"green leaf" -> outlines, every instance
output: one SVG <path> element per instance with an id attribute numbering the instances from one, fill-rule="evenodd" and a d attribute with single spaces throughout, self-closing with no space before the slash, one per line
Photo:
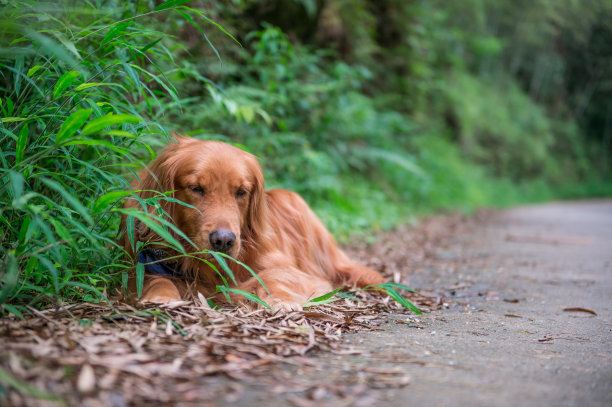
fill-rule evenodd
<path id="1" fill-rule="evenodd" d="M 196 9 L 189 8 L 189 9 L 197 14 L 202 18 L 211 24 L 215 25 L 218 29 L 228 36 L 239 45 L 242 46 L 242 44 L 232 35 L 222 27 L 222 26 L 206 16 L 200 11 Z"/>
<path id="2" fill-rule="evenodd" d="M 53 100 L 59 97 L 74 81 L 76 79 L 81 75 L 78 71 L 68 71 L 61 76 L 57 82 L 54 88 L 53 95 Z"/>
<path id="3" fill-rule="evenodd" d="M 13 83 L 16 95 L 20 96 L 21 92 L 21 87 L 22 79 L 24 64 L 24 55 L 16 55 L 15 58 L 15 69 L 14 67 L 15 77 Z"/>
<path id="4" fill-rule="evenodd" d="M 129 26 L 135 24 L 132 20 L 128 22 L 122 22 L 117 24 L 112 28 L 110 29 L 101 42 L 101 45 L 104 46 L 118 36 Z"/>
<path id="5" fill-rule="evenodd" d="M 93 221 L 88 211 L 78 198 L 74 196 L 70 193 L 59 183 L 53 180 L 43 177 L 38 178 L 46 185 L 60 194 L 72 207 L 77 213 L 79 213 L 88 224 L 92 225 Z"/>
<path id="6" fill-rule="evenodd" d="M 241 262 L 226 254 L 219 252 L 214 252 L 221 256 L 231 260 L 245 268 L 261 285 L 270 296 L 270 293 L 265 284 L 261 279 L 249 266 L 244 263 Z"/>
<path id="7" fill-rule="evenodd" d="M 62 286 L 68 286 L 77 287 L 94 293 L 100 298 L 109 304 L 110 304 L 110 302 L 103 292 L 102 292 L 98 289 L 90 285 L 84 283 L 73 281 L 63 282 Z"/>
<path id="8" fill-rule="evenodd" d="M 323 295 L 310 300 L 302 306 L 304 307 L 308 307 L 312 306 L 325 304 L 337 301 L 340 298 L 332 298 L 344 287 L 338 287 L 338 288 L 330 292 Z"/>
<path id="9" fill-rule="evenodd" d="M 32 236 L 34 232 L 33 228 L 30 228 L 31 222 L 31 220 L 30 215 L 26 215 L 22 222 L 20 229 L 18 243 L 19 241 L 19 246 L 21 247 L 28 243 L 29 240 Z"/>
<path id="10" fill-rule="evenodd" d="M 190 2 L 192 0 L 169 0 L 165 2 L 160 4 L 156 7 L 155 7 L 154 11 L 159 11 L 171 8 Z"/>
<path id="11" fill-rule="evenodd" d="M 28 125 L 26 122 L 21 129 L 16 144 L 16 152 L 15 165 L 22 161 L 24 156 L 25 150 L 27 144 L 29 132 L 28 131 Z"/>
<path id="12" fill-rule="evenodd" d="M 0 281 L 2 283 L 0 291 L 0 304 L 3 304 L 10 296 L 13 292 L 17 285 L 19 273 L 18 266 L 18 262 L 12 251 L 6 255 L 2 265 L 3 265 L 3 277 Z"/>
<path id="13" fill-rule="evenodd" d="M 7 117 L 0 119 L 0 121 L 3 123 L 18 122 L 22 121 L 27 120 L 27 118 L 17 117 Z"/>
<path id="14" fill-rule="evenodd" d="M 41 390 L 25 381 L 23 381 L 13 376 L 10 372 L 6 370 L 2 367 L 0 367 L 0 382 L 4 386 L 12 387 L 20 393 L 27 396 L 38 399 L 47 400 L 58 402 L 62 401 L 61 397 L 60 397 L 55 394 Z"/>
<path id="15" fill-rule="evenodd" d="M 51 223 L 52 223 L 58 236 L 65 241 L 69 241 L 72 240 L 72 236 L 71 236 L 69 231 L 68 230 L 61 222 L 56 219 L 51 219 Z"/>
<path id="16" fill-rule="evenodd" d="M 105 140 L 101 140 L 81 138 L 77 138 L 65 143 L 66 146 L 73 145 L 81 145 L 100 146 L 105 147 L 122 155 L 128 155 L 128 150 L 117 146 L 110 142 Z"/>
<path id="17" fill-rule="evenodd" d="M 49 37 L 31 28 L 25 28 L 26 34 L 31 40 L 36 42 L 40 45 L 40 49 L 42 53 L 53 57 L 60 61 L 65 62 L 69 66 L 79 69 L 80 68 L 78 61 L 73 58 L 67 51 L 65 47 Z M 51 60 L 52 64 L 58 62 Z"/>
<path id="18" fill-rule="evenodd" d="M 94 87 L 103 86 L 120 86 L 119 84 L 113 83 L 95 82 L 91 82 L 93 83 L 83 83 L 74 88 L 74 92 L 79 91 Z"/>
<path id="19" fill-rule="evenodd" d="M 202 27 L 193 20 L 187 13 L 180 11 L 178 11 L 187 21 L 199 30 L 209 45 L 215 53 L 220 62 L 221 58 L 219 53 L 212 43 L 208 38 L 205 32 Z M 189 10 L 194 10 L 192 9 L 186 8 Z"/>
<path id="20" fill-rule="evenodd" d="M 343 287 L 339 287 L 334 290 L 321 296 L 315 298 L 309 301 L 312 302 L 318 302 L 323 301 L 329 299 L 337 294 L 342 288 Z"/>
<path id="21" fill-rule="evenodd" d="M 227 274 L 236 285 L 238 283 L 237 282 L 234 275 L 232 271 L 227 264 L 225 260 L 220 254 L 220 253 L 212 251 L 209 251 L 209 255 L 210 253 L 215 259 L 221 267 Z"/>
<path id="22" fill-rule="evenodd" d="M 91 121 L 83 128 L 82 135 L 87 135 L 95 133 L 107 127 L 123 123 L 138 123 L 142 120 L 140 118 L 132 115 L 123 114 L 119 114 L 115 115 L 111 113 L 101 117 L 96 118 Z"/>
<path id="23" fill-rule="evenodd" d="M 144 283 L 144 279 L 145 269 L 144 264 L 140 262 L 139 261 L 136 265 L 136 285 L 138 298 L 139 300 L 142 296 L 142 292 Z"/>
<path id="24" fill-rule="evenodd" d="M 15 315 L 20 318 L 20 319 L 25 320 L 25 319 L 20 309 L 21 307 L 8 304 L 4 304 L 3 306 L 4 310 Z"/>
<path id="25" fill-rule="evenodd" d="M 386 283 L 381 283 L 364 287 L 364 289 L 367 289 L 371 287 L 376 288 L 374 287 L 391 288 L 397 288 L 416 293 L 417 291 L 408 286 L 402 284 L 389 282 L 384 282 Z"/>
<path id="26" fill-rule="evenodd" d="M 102 212 L 105 209 L 113 202 L 120 198 L 133 194 L 133 191 L 111 191 L 99 197 L 94 204 L 92 212 L 95 214 Z"/>
<path id="27" fill-rule="evenodd" d="M 185 251 L 181 244 L 171 235 L 167 228 L 171 228 L 176 233 L 197 249 L 197 247 L 183 232 L 174 225 L 160 217 L 156 217 L 155 215 L 146 213 L 132 208 L 116 208 L 115 211 L 128 215 L 130 215 L 138 219 L 169 244 L 176 250 L 184 254 L 185 254 Z"/>
<path id="28" fill-rule="evenodd" d="M 10 116 L 13 114 L 14 110 L 14 104 L 11 98 L 7 96 L 6 99 L 6 116 Z"/>
<path id="29" fill-rule="evenodd" d="M 139 51 L 144 54 L 147 51 L 158 43 L 163 39 L 161 38 L 159 38 L 147 44 L 142 48 Z"/>
<path id="30" fill-rule="evenodd" d="M 133 253 L 136 251 L 135 227 L 135 221 L 134 217 L 130 215 L 126 217 L 126 233 Z"/>
<path id="31" fill-rule="evenodd" d="M 22 173 L 17 172 L 13 171 L 9 171 L 9 177 L 11 182 L 11 186 L 13 191 L 13 199 L 16 200 L 22 196 L 24 187 L 24 178 Z"/>
<path id="32" fill-rule="evenodd" d="M 26 76 L 29 77 L 33 76 L 41 67 L 40 65 L 36 65 L 29 69 Z"/>
<path id="33" fill-rule="evenodd" d="M 217 286 L 217 290 L 225 294 L 230 293 L 234 293 L 243 296 L 249 300 L 260 304 L 264 306 L 269 309 L 272 309 L 268 304 L 256 295 L 246 291 L 238 289 L 226 287 L 227 286 Z"/>
<path id="34" fill-rule="evenodd" d="M 92 113 L 92 109 L 79 109 L 73 113 L 65 119 L 55 140 L 56 144 L 61 144 L 65 141 L 73 136 L 76 132 L 88 119 Z"/>
<path id="35" fill-rule="evenodd" d="M 422 315 L 422 312 L 413 304 L 407 300 L 398 292 L 393 288 L 387 287 L 389 288 L 383 288 L 380 290 L 386 293 L 386 294 L 401 305 L 417 314 Z"/>

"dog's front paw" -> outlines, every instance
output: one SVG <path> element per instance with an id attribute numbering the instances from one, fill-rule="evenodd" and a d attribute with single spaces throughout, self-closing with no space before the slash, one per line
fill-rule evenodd
<path id="1" fill-rule="evenodd" d="M 141 302 L 164 303 L 168 303 L 182 300 L 181 296 L 177 287 L 173 282 L 163 277 L 159 277 L 146 281 L 143 288 L 143 294 L 140 300 Z"/>
<path id="2" fill-rule="evenodd" d="M 296 311 L 302 311 L 303 309 L 302 305 L 300 302 L 277 298 L 266 295 L 262 296 L 259 296 L 259 298 L 272 308 L 275 311 L 291 312 Z"/>

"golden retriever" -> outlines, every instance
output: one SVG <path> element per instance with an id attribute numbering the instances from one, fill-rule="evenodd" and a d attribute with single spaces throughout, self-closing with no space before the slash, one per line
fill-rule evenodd
<path id="1" fill-rule="evenodd" d="M 265 284 L 267 291 L 245 268 L 231 260 L 227 261 L 238 283 L 235 288 L 253 293 L 276 309 L 299 309 L 308 300 L 331 291 L 336 287 L 355 284 L 360 287 L 385 282 L 384 278 L 376 271 L 351 261 L 337 245 L 332 236 L 306 203 L 298 194 L 280 189 L 265 191 L 262 169 L 253 155 L 226 143 L 215 141 L 206 141 L 185 137 L 177 137 L 159 155 L 133 186 L 142 198 L 150 198 L 160 192 L 174 191 L 171 196 L 191 206 L 173 202 L 162 201 L 162 207 L 177 227 L 201 250 L 222 252 L 249 266 Z M 142 295 L 143 301 L 168 302 L 184 298 L 190 285 L 206 296 L 214 295 L 217 285 L 223 284 L 221 278 L 206 261 L 222 270 L 211 255 L 204 253 L 191 258 L 186 256 L 163 265 L 165 271 L 147 269 Z M 137 240 L 160 241 L 159 237 L 141 224 L 137 224 Z M 177 254 L 158 246 L 157 257 L 140 257 L 140 261 L 152 263 Z M 132 245 L 125 233 L 123 242 L 127 252 L 133 256 Z M 126 207 L 140 207 L 139 201 L 132 199 L 126 202 Z M 231 300 L 245 301 L 244 297 L 232 295 Z M 133 292 L 135 285 L 132 277 L 130 286 Z"/>

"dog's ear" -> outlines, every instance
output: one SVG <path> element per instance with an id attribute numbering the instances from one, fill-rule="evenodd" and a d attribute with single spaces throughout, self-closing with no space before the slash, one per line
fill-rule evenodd
<path id="1" fill-rule="evenodd" d="M 156 158 L 146 169 L 139 174 L 141 184 L 137 187 L 142 191 L 138 194 L 143 198 L 149 198 L 159 194 L 156 192 L 165 192 L 174 190 L 175 186 L 175 179 L 178 167 L 178 160 L 175 159 L 178 146 L 176 143 L 170 143 Z"/>
<path id="2" fill-rule="evenodd" d="M 139 191 L 138 194 L 142 199 L 147 199 L 175 189 L 175 180 L 178 168 L 177 152 L 180 142 L 180 138 L 178 141 L 170 143 L 156 158 L 148 167 L 139 173 L 139 179 L 135 180 L 132 186 L 135 191 Z M 137 240 L 145 240 L 156 239 L 151 230 L 139 221 L 136 228 L 137 236 Z M 163 211 L 168 214 L 173 219 L 175 215 L 175 205 L 167 200 L 161 199 L 158 201 Z M 137 208 L 142 209 L 141 204 L 135 199 L 127 199 L 124 205 L 126 207 Z M 152 213 L 155 211 L 155 206 L 149 206 L 148 211 Z M 127 242 L 127 236 L 125 246 L 131 246 L 131 242 Z M 168 195 L 173 197 L 173 194 Z"/>
<path id="3" fill-rule="evenodd" d="M 268 217 L 268 211 L 264 181 L 263 172 L 255 157 L 250 155 L 248 161 L 249 170 L 254 180 L 254 185 L 251 192 L 247 217 L 247 234 L 251 239 L 256 240 L 263 235 L 267 233 Z"/>

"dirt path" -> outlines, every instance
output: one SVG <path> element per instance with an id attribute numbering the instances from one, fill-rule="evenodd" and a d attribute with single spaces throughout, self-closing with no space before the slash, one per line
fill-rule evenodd
<path id="1" fill-rule="evenodd" d="M 414 262 L 413 266 L 422 265 L 407 278 L 412 287 L 427 289 L 436 286 L 448 299 L 449 307 L 418 318 L 396 315 L 384 318 L 377 331 L 347 335 L 344 342 L 365 353 L 353 357 L 321 355 L 316 360 L 326 366 L 324 370 L 294 372 L 295 376 L 303 375 L 307 381 L 319 376 L 322 385 L 301 397 L 285 398 L 280 394 L 275 396 L 250 389 L 237 405 L 285 405 L 289 399 L 294 405 L 313 406 L 328 401 L 341 405 L 414 405 L 439 406 L 611 406 L 612 399 L 612 201 L 557 203 L 520 208 L 490 215 L 486 221 L 462 235 L 444 240 L 443 247 L 433 248 L 434 262 Z M 411 381 L 409 386 L 365 392 L 357 383 L 367 385 L 349 362 Z M 380 245 L 394 244 L 393 235 Z M 347 382 L 355 384 L 350 388 L 340 385 Z"/>
<path id="2" fill-rule="evenodd" d="M 208 309 L 195 302 L 157 310 L 139 309 L 118 303 L 113 310 L 104 305 L 78 304 L 29 316 L 24 320 L 0 318 L 0 405 L 57 405 L 116 406 L 140 405 L 321 406 L 421 405 L 432 406 L 612 406 L 612 200 L 540 205 L 493 213 L 467 223 L 455 217 L 435 217 L 412 229 L 385 234 L 375 245 L 351 248 L 352 254 L 391 277 L 419 289 L 428 297 L 412 296 L 411 300 L 432 312 L 419 317 L 374 298 L 358 304 L 349 300 L 287 315 L 232 310 L 221 312 Z"/>

